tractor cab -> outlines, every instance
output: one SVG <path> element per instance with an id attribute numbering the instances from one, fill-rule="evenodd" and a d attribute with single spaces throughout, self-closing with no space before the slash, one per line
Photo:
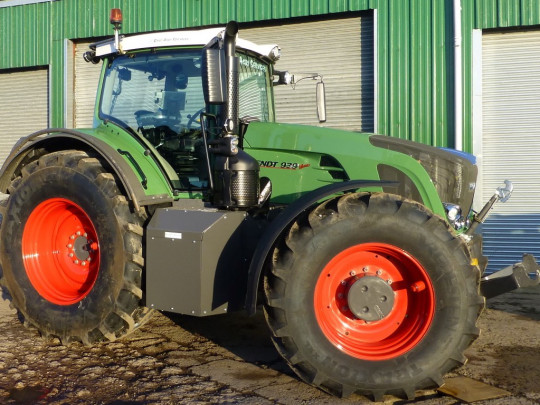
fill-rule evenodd
<path id="1" fill-rule="evenodd" d="M 202 74 L 205 70 L 204 46 L 221 40 L 223 29 L 209 29 L 200 31 L 182 31 L 154 33 L 117 38 L 95 44 L 86 59 L 95 63 L 104 58 L 104 73 L 97 104 L 96 127 L 105 122 L 113 122 L 137 137 L 172 167 L 174 174 L 170 180 L 175 190 L 206 190 L 210 182 L 205 143 L 218 137 L 224 122 L 224 105 L 212 105 L 205 100 L 203 80 L 215 81 L 215 77 Z M 273 77 L 272 64 L 279 56 L 276 45 L 258 46 L 247 41 L 237 40 L 239 105 L 238 112 L 240 118 L 249 121 L 273 122 L 275 118 L 273 103 Z M 205 120 L 209 139 L 204 140 L 202 124 Z"/>

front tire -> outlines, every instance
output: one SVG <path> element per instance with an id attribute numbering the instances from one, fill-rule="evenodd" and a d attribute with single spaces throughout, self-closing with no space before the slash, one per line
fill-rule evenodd
<path id="1" fill-rule="evenodd" d="M 355 392 L 380 400 L 385 393 L 414 399 L 415 390 L 439 386 L 445 373 L 465 362 L 464 351 L 478 335 L 476 320 L 483 306 L 483 298 L 478 295 L 479 269 L 471 264 L 470 252 L 465 243 L 451 231 L 444 221 L 419 204 L 388 194 L 355 193 L 329 200 L 297 219 L 274 252 L 271 271 L 265 277 L 266 306 L 265 312 L 277 349 L 302 379 L 334 395 L 345 396 Z"/>
<path id="2" fill-rule="evenodd" d="M 20 313 L 26 324 L 36 327 L 44 336 L 58 337 L 63 343 L 78 341 L 88 344 L 105 340 L 111 341 L 130 333 L 147 320 L 151 312 L 142 305 L 142 272 L 143 268 L 142 243 L 144 217 L 131 212 L 127 200 L 118 188 L 115 177 L 106 171 L 100 161 L 81 151 L 62 151 L 44 155 L 22 167 L 20 175 L 13 180 L 9 190 L 10 196 L 4 211 L 1 230 L 0 257 L 3 271 L 2 284 L 10 293 L 13 305 Z"/>

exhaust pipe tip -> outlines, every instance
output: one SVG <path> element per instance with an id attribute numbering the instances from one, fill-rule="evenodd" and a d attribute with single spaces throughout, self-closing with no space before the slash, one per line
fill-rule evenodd
<path id="1" fill-rule="evenodd" d="M 237 34 L 239 30 L 239 26 L 237 22 L 235 21 L 229 21 L 226 26 L 225 31 L 226 36 L 233 37 Z"/>

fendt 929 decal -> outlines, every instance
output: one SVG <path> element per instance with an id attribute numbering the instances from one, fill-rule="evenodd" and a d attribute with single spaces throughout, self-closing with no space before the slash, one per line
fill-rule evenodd
<path id="1" fill-rule="evenodd" d="M 310 164 L 305 164 L 289 162 L 267 161 L 259 161 L 259 164 L 261 168 L 274 168 L 281 169 L 296 170 L 300 170 L 306 168 L 310 166 Z"/>

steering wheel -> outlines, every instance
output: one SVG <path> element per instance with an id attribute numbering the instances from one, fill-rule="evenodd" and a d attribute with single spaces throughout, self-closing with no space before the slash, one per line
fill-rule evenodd
<path id="1" fill-rule="evenodd" d="M 199 116 L 200 119 L 200 115 L 204 112 L 205 108 L 204 107 L 200 109 L 192 115 L 190 116 L 188 121 L 186 125 L 187 129 L 191 129 L 192 126 L 195 121 L 196 123 L 196 121 Z"/>
<path id="2" fill-rule="evenodd" d="M 150 126 L 154 127 L 167 126 L 172 127 L 179 122 L 179 119 L 163 115 L 163 113 L 144 110 L 139 110 L 134 113 L 136 117 L 137 123 L 139 127 Z"/>

